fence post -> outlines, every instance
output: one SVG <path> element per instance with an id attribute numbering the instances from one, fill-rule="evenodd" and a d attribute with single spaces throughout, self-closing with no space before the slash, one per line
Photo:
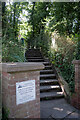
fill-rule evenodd
<path id="1" fill-rule="evenodd" d="M 74 106 L 79 109 L 80 109 L 80 60 L 75 60 L 72 62 L 75 66 L 75 92 L 72 96 L 71 102 L 73 106 Z"/>

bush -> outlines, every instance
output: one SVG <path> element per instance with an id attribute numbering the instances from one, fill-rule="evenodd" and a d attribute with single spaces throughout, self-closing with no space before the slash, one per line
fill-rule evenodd
<path id="1" fill-rule="evenodd" d="M 2 62 L 23 62 L 24 60 L 24 49 L 21 43 L 17 41 L 16 42 L 13 38 L 13 40 L 9 38 L 8 40 L 4 38 L 6 37 L 3 37 L 3 38 L 2 51 Z M 5 42 L 6 41 L 8 42 Z"/>
<path id="2" fill-rule="evenodd" d="M 60 69 L 61 74 L 65 80 L 69 85 L 71 92 L 74 92 L 74 65 L 72 63 L 73 59 L 77 59 L 75 58 L 76 48 L 76 42 L 72 40 L 72 38 L 61 36 L 57 36 L 55 39 L 56 43 L 55 41 L 57 48 L 56 46 L 56 50 L 54 47 L 50 50 L 52 51 L 49 51 L 48 55 L 54 65 Z"/>
<path id="3" fill-rule="evenodd" d="M 8 120 L 9 112 L 10 112 L 9 109 L 8 109 L 5 107 L 3 107 L 2 110 L 2 120 Z"/>

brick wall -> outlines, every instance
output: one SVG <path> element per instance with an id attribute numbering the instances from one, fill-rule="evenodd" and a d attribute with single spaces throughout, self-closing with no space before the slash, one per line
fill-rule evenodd
<path id="1" fill-rule="evenodd" d="M 75 64 L 75 92 L 72 96 L 71 101 L 72 105 L 79 109 L 80 109 L 80 60 L 75 60 L 76 61 L 73 61 L 74 66 Z"/>
<path id="2" fill-rule="evenodd" d="M 31 63 L 18 63 L 10 64 L 8 63 L 4 64 L 6 63 L 2 64 L 3 69 L 2 74 L 2 99 L 4 108 L 6 106 L 9 110 L 9 118 L 40 118 L 40 82 L 39 78 L 40 74 L 40 70 L 44 68 L 44 66 L 40 63 L 41 64 Z M 28 102 L 17 105 L 16 102 L 16 84 L 17 82 L 32 81 L 30 80 L 35 80 L 36 98 L 35 100 L 29 101 Z"/>
<path id="3" fill-rule="evenodd" d="M 0 120 L 1 120 L 2 116 L 2 101 L 1 90 L 1 72 L 0 75 Z"/>

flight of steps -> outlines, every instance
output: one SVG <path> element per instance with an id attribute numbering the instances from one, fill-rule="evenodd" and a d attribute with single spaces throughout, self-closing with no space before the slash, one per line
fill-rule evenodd
<path id="1" fill-rule="evenodd" d="M 56 78 L 56 75 L 55 75 L 51 65 L 50 62 L 48 62 L 44 61 L 44 60 L 39 50 L 37 49 L 31 49 L 27 51 L 26 54 L 26 58 L 28 61 L 29 62 L 41 62 L 45 65 L 45 69 L 41 70 L 40 73 L 40 100 L 44 100 L 57 99 L 64 97 L 64 96 L 58 81 Z"/>
<path id="2" fill-rule="evenodd" d="M 41 92 L 40 97 L 41 100 L 46 100 L 60 98 L 64 97 L 63 94 L 63 93 L 59 84 L 58 80 L 56 79 L 56 75 L 55 75 L 50 63 L 51 62 L 43 62 L 44 66 L 45 64 L 45 69 L 40 71 L 40 94 Z"/>

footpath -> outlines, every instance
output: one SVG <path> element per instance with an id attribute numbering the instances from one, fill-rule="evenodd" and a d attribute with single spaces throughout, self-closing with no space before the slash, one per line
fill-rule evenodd
<path id="1" fill-rule="evenodd" d="M 41 106 L 40 110 L 41 114 L 41 118 L 51 118 L 51 120 L 57 120 L 55 119 L 63 120 L 67 120 L 71 118 L 72 118 L 72 120 L 80 119 L 80 110 L 79 110 L 75 108 L 69 104 L 67 102 L 64 98 L 60 98 L 62 99 L 59 99 L 55 100 L 57 99 L 45 101 L 41 101 L 41 105 L 39 106 Z"/>
<path id="2" fill-rule="evenodd" d="M 41 112 L 40 118 L 51 118 L 51 120 L 55 120 L 59 118 L 59 120 L 61 119 L 63 120 L 67 119 L 67 120 L 71 118 L 75 120 L 75 119 L 79 119 L 80 117 L 80 111 L 73 107 L 69 104 L 66 101 L 64 97 L 63 93 L 61 89 L 61 86 L 59 85 L 59 81 L 58 81 L 53 69 L 50 62 L 43 59 L 43 55 L 41 53 L 39 49 L 29 49 L 29 50 L 25 52 L 27 53 L 25 55 L 28 62 L 42 62 L 44 64 L 45 68 L 41 71 L 40 72 L 40 101 L 41 99 L 40 105 L 41 109 L 40 107 L 40 114 Z"/>

